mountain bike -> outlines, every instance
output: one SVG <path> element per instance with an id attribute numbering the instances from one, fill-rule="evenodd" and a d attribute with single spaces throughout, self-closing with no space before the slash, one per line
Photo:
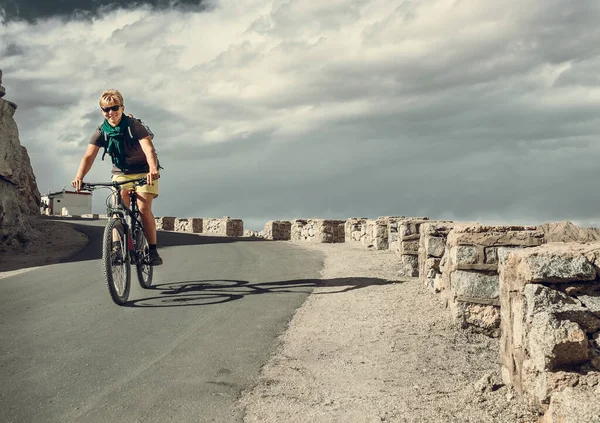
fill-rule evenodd
<path id="1" fill-rule="evenodd" d="M 119 305 L 123 305 L 128 300 L 131 284 L 131 265 L 135 264 L 138 280 L 142 288 L 149 289 L 152 283 L 153 273 L 153 268 L 150 264 L 149 245 L 144 232 L 140 214 L 137 205 L 135 190 L 129 191 L 130 201 L 130 208 L 126 207 L 120 194 L 120 186 L 133 182 L 138 186 L 146 185 L 146 177 L 133 181 L 86 183 L 82 183 L 82 190 L 91 191 L 103 188 L 111 189 L 111 194 L 107 197 L 106 202 L 108 220 L 104 232 L 102 244 L 102 257 L 103 269 L 108 289 L 114 302 Z"/>

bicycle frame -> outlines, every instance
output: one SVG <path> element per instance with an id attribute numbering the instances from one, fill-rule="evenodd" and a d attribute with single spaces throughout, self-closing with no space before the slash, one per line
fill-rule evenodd
<path id="1" fill-rule="evenodd" d="M 143 230 L 143 224 L 139 218 L 139 212 L 137 204 L 137 196 L 134 190 L 130 190 L 128 193 L 130 200 L 130 207 L 127 207 L 124 203 L 119 189 L 116 189 L 112 194 L 115 198 L 115 206 L 111 207 L 107 207 L 107 215 L 110 216 L 118 215 L 123 221 L 123 225 L 128 242 L 128 249 L 127 256 L 129 257 L 132 252 L 134 255 L 134 259 L 137 263 L 138 258 L 137 253 L 136 236 L 137 230 Z M 127 216 L 131 219 L 126 219 Z"/>
<path id="2" fill-rule="evenodd" d="M 111 188 L 113 192 L 109 196 L 106 201 L 107 211 L 107 217 L 112 217 L 117 216 L 121 219 L 127 240 L 128 246 L 125 253 L 126 259 L 131 260 L 131 254 L 133 254 L 133 259 L 136 263 L 141 259 L 138 256 L 136 241 L 137 230 L 143 230 L 143 224 L 139 217 L 140 216 L 137 204 L 137 196 L 134 190 L 129 190 L 130 207 L 126 206 L 121 195 L 121 186 L 132 182 L 139 185 L 146 184 L 146 178 L 141 178 L 137 180 L 117 182 L 115 181 L 108 183 L 85 183 L 82 189 Z M 113 204 L 108 203 L 112 199 Z"/>

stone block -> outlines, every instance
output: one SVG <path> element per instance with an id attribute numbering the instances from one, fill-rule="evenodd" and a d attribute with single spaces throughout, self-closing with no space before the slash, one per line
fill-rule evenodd
<path id="1" fill-rule="evenodd" d="M 435 280 L 436 276 L 440 274 L 440 263 L 441 259 L 432 257 L 426 259 L 423 263 L 424 265 L 422 269 L 419 269 L 419 276 L 427 287 L 434 291 Z M 419 260 L 419 264 L 421 263 Z"/>
<path id="2" fill-rule="evenodd" d="M 264 238 L 271 240 L 291 240 L 291 227 L 292 225 L 290 221 L 269 221 L 265 224 L 264 231 Z"/>
<path id="3" fill-rule="evenodd" d="M 155 217 L 156 225 L 157 230 L 168 231 L 174 231 L 175 229 L 175 223 L 176 217 Z"/>
<path id="4" fill-rule="evenodd" d="M 477 245 L 485 247 L 498 246 L 516 246 L 529 247 L 541 245 L 544 241 L 544 234 L 533 226 L 491 226 L 475 224 L 462 225 L 457 223 L 449 234 L 447 241 L 448 245 L 452 246 L 457 245 Z"/>
<path id="5" fill-rule="evenodd" d="M 536 256 L 530 255 L 525 258 L 521 263 L 518 269 L 519 273 L 519 278 L 526 283 L 539 282 L 565 282 L 582 281 L 586 280 L 591 281 L 596 278 L 596 270 L 594 264 L 589 261 L 586 257 L 578 254 L 572 255 L 545 253 Z"/>
<path id="6" fill-rule="evenodd" d="M 436 236 L 429 236 L 424 239 L 424 243 L 425 253 L 427 257 L 435 257 L 440 258 L 444 255 L 445 247 L 446 243 L 444 238 Z"/>
<path id="7" fill-rule="evenodd" d="M 459 246 L 452 246 L 450 249 L 450 258 L 451 264 L 459 268 L 464 265 L 472 265 L 479 264 L 482 260 L 482 255 L 480 252 L 480 248 L 476 246 L 466 245 L 461 245 Z"/>
<path id="8" fill-rule="evenodd" d="M 456 270 L 450 274 L 450 283 L 453 295 L 465 299 L 471 298 L 474 299 L 494 299 L 499 297 L 499 275 L 492 273 L 487 274 L 480 272 L 474 271 Z"/>
<path id="9" fill-rule="evenodd" d="M 400 254 L 403 255 L 418 255 L 419 249 L 419 241 L 420 240 L 417 239 L 413 240 L 404 240 L 400 241 Z"/>
<path id="10" fill-rule="evenodd" d="M 203 233 L 213 235 L 233 237 L 242 237 L 244 233 L 243 225 L 243 221 L 240 219 L 231 218 L 226 216 L 222 218 L 203 218 Z"/>
<path id="11" fill-rule="evenodd" d="M 368 219 L 363 217 L 358 218 L 350 218 L 346 220 L 344 224 L 345 238 L 346 242 L 361 242 L 362 238 L 366 233 L 364 226 Z"/>
<path id="12" fill-rule="evenodd" d="M 586 334 L 577 323 L 567 320 L 558 321 L 552 313 L 542 312 L 534 315 L 529 329 L 528 338 L 528 349 L 531 359 L 537 370 L 551 371 L 583 363 L 588 360 L 589 355 L 588 350 L 588 342 Z"/>
<path id="13" fill-rule="evenodd" d="M 429 217 L 409 217 L 398 221 L 398 235 L 400 239 L 405 240 L 418 239 L 420 235 L 420 228 L 421 224 L 429 221 Z"/>
<path id="14" fill-rule="evenodd" d="M 401 268 L 399 272 L 401 276 L 410 277 L 416 277 L 419 275 L 418 262 L 418 256 L 412 255 L 402 255 L 400 259 L 401 261 Z"/>
<path id="15" fill-rule="evenodd" d="M 526 307 L 524 316 L 527 323 L 531 323 L 537 314 L 546 313 L 552 314 L 558 321 L 567 320 L 577 323 L 584 331 L 591 334 L 600 330 L 600 319 L 596 316 L 592 310 L 583 305 L 579 297 L 575 298 L 568 295 L 560 291 L 538 284 L 526 284 L 523 290 L 523 294 Z"/>
<path id="16" fill-rule="evenodd" d="M 174 230 L 178 232 L 197 233 L 203 233 L 203 218 L 176 218 L 174 224 Z"/>
<path id="17" fill-rule="evenodd" d="M 451 303 L 451 312 L 454 319 L 454 323 L 459 327 L 463 329 L 468 329 L 474 332 L 480 333 L 490 337 L 498 337 L 500 329 L 500 307 L 489 304 L 482 304 L 459 301 Z"/>

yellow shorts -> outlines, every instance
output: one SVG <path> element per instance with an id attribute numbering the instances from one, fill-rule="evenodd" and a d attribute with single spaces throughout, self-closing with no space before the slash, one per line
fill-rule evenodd
<path id="1" fill-rule="evenodd" d="M 158 180 L 155 180 L 153 185 L 149 185 L 137 186 L 133 182 L 129 184 L 125 184 L 121 186 L 121 190 L 133 190 L 140 193 L 148 193 L 153 194 L 155 198 L 158 196 Z M 130 180 L 133 181 L 147 176 L 147 173 L 140 173 L 136 174 L 116 175 L 112 175 L 112 180 L 117 182 L 128 181 Z"/>

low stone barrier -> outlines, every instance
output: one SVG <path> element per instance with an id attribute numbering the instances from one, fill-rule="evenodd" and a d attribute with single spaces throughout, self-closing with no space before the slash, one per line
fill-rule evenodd
<path id="1" fill-rule="evenodd" d="M 168 231 L 174 231 L 175 229 L 175 223 L 176 217 L 155 217 L 156 227 L 157 230 Z"/>
<path id="2" fill-rule="evenodd" d="M 600 422 L 600 314 L 600 281 L 597 273 L 600 263 L 600 242 L 589 244 L 574 243 L 558 244 L 548 244 L 533 248 L 502 252 L 503 257 L 499 265 L 501 313 L 501 334 L 500 351 L 503 382 L 513 386 L 537 411 L 546 412 L 542 422 Z"/>
<path id="3" fill-rule="evenodd" d="M 441 288 L 441 280 L 442 274 L 441 267 L 441 263 L 446 247 L 447 236 L 454 226 L 454 222 L 448 221 L 431 221 L 420 224 L 420 233 L 418 253 L 418 263 L 419 269 L 418 273 L 419 279 L 431 292 L 440 292 Z"/>
<path id="4" fill-rule="evenodd" d="M 243 223 L 242 219 L 234 219 L 226 216 L 222 218 L 203 218 L 203 234 L 209 234 L 223 236 L 241 237 L 244 234 Z"/>
<path id="5" fill-rule="evenodd" d="M 401 269 L 399 273 L 403 276 L 410 277 L 415 277 L 419 275 L 418 253 L 420 238 L 420 225 L 429 221 L 429 217 L 409 217 L 397 221 L 398 229 L 398 238 L 395 244 L 395 248 L 394 252 L 400 259 Z"/>
<path id="6" fill-rule="evenodd" d="M 362 242 L 363 237 L 366 235 L 366 230 L 363 229 L 365 224 L 368 219 L 363 217 L 364 218 L 350 218 L 346 220 L 344 225 L 345 233 L 345 242 Z"/>
<path id="7" fill-rule="evenodd" d="M 179 232 L 196 233 L 203 233 L 203 218 L 176 218 L 174 224 L 174 230 Z"/>
<path id="8" fill-rule="evenodd" d="M 341 243 L 345 242 L 345 220 L 309 219 L 296 219 L 291 222 L 291 240 L 314 242 L 321 243 Z"/>
<path id="9" fill-rule="evenodd" d="M 268 221 L 265 225 L 263 233 L 263 238 L 270 240 L 291 240 L 291 229 L 292 223 L 289 221 Z"/>
<path id="10" fill-rule="evenodd" d="M 445 257 L 442 261 L 442 277 L 439 285 L 443 298 L 450 310 L 453 322 L 462 328 L 470 328 L 490 336 L 499 337 L 500 319 L 500 310 L 498 264 L 498 247 L 516 248 L 539 246 L 544 242 L 543 233 L 530 226 L 490 226 L 475 224 L 454 225 L 447 238 Z"/>
<path id="11" fill-rule="evenodd" d="M 388 249 L 388 223 L 386 217 L 380 217 L 376 219 L 367 219 L 363 224 L 363 231 L 361 231 L 361 242 L 368 247 L 373 247 L 377 250 L 381 250 Z"/>

